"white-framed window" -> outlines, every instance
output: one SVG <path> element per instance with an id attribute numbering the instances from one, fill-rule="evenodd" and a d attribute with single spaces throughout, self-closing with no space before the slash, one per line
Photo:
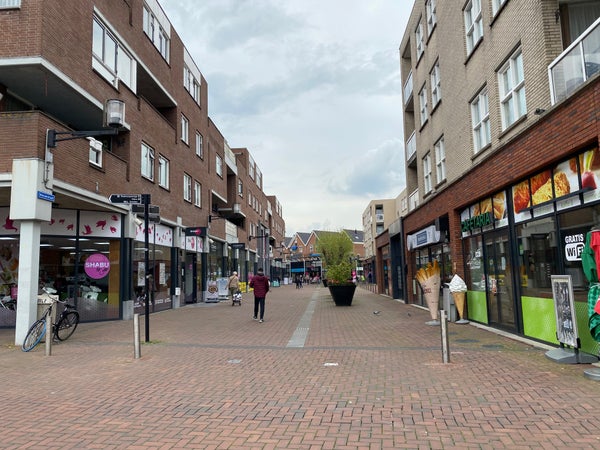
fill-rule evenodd
<path id="1" fill-rule="evenodd" d="M 192 202 L 192 178 L 189 174 L 185 173 L 184 172 L 183 181 L 183 196 L 184 200 L 188 202 Z"/>
<path id="2" fill-rule="evenodd" d="M 423 159 L 423 177 L 424 189 L 425 193 L 431 192 L 433 186 L 432 179 L 432 172 L 431 155 L 428 153 Z"/>
<path id="3" fill-rule="evenodd" d="M 436 182 L 439 183 L 446 179 L 446 160 L 445 151 L 444 138 L 443 136 L 434 144 L 434 148 L 436 167 Z"/>
<path id="4" fill-rule="evenodd" d="M 132 57 L 119 42 L 115 35 L 110 31 L 108 26 L 102 22 L 99 18 L 94 16 L 93 20 L 92 64 L 93 69 L 97 72 L 111 84 L 118 88 L 119 79 L 135 92 L 136 90 L 136 66 Z"/>
<path id="5" fill-rule="evenodd" d="M 169 160 L 162 155 L 159 155 L 158 160 L 158 182 L 159 186 L 168 189 L 169 187 L 169 168 L 170 164 Z"/>
<path id="6" fill-rule="evenodd" d="M 478 42 L 483 38 L 483 24 L 481 6 L 481 0 L 470 0 L 465 8 L 464 13 L 465 28 L 466 36 L 467 54 L 470 54 L 473 50 Z"/>
<path id="7" fill-rule="evenodd" d="M 434 28 L 437 22 L 436 11 L 436 6 L 437 0 L 427 0 L 426 5 L 427 28 L 428 36 L 432 34 Z"/>
<path id="8" fill-rule="evenodd" d="M 256 172 L 256 183 L 259 188 L 262 189 L 262 173 L 258 167 L 257 166 L 255 170 Z"/>
<path id="9" fill-rule="evenodd" d="M 473 131 L 474 153 L 478 153 L 482 149 L 489 145 L 491 141 L 489 113 L 489 101 L 487 88 L 484 88 L 474 99 L 471 104 L 472 127 Z"/>
<path id="10" fill-rule="evenodd" d="M 519 47 L 510 57 L 498 72 L 499 95 L 500 99 L 502 123 L 502 130 L 506 129 L 522 116 L 526 114 L 526 108 L 525 85 L 523 63 L 522 52 Z"/>
<path id="11" fill-rule="evenodd" d="M 103 159 L 103 143 L 100 141 L 90 137 L 88 138 L 89 142 L 89 162 L 95 166 L 102 167 Z"/>
<path id="12" fill-rule="evenodd" d="M 494 17 L 500 9 L 508 0 L 492 0 L 492 13 Z"/>
<path id="13" fill-rule="evenodd" d="M 202 196 L 202 188 L 201 183 L 195 180 L 194 181 L 194 204 L 197 208 L 202 206 L 201 194 Z"/>
<path id="14" fill-rule="evenodd" d="M 238 195 L 243 198 L 243 181 L 240 179 L 238 179 Z"/>
<path id="15" fill-rule="evenodd" d="M 164 59 L 169 62 L 170 53 L 169 49 L 170 45 L 170 37 L 167 30 L 170 26 L 166 17 L 159 19 L 157 15 L 155 15 L 148 5 L 144 4 L 143 7 L 143 30 Z M 163 22 L 165 22 L 163 27 Z"/>
<path id="16" fill-rule="evenodd" d="M 196 136 L 195 147 L 196 155 L 202 159 L 204 158 L 203 147 L 203 137 L 201 133 L 197 131 L 196 132 Z"/>
<path id="17" fill-rule="evenodd" d="M 141 147 L 141 175 L 146 178 L 150 180 L 154 180 L 154 174 L 155 154 L 154 149 L 146 144 L 142 142 Z"/>
<path id="18" fill-rule="evenodd" d="M 17 9 L 21 7 L 21 0 L 0 0 L 0 9 Z"/>
<path id="19" fill-rule="evenodd" d="M 198 105 L 200 104 L 200 81 L 196 79 L 192 71 L 186 66 L 184 66 L 184 87 L 190 94 Z"/>
<path id="20" fill-rule="evenodd" d="M 222 179 L 223 175 L 223 160 L 221 156 L 217 154 L 216 157 L 215 164 L 215 168 L 217 175 L 219 175 Z"/>
<path id="21" fill-rule="evenodd" d="M 441 90 L 440 73 L 439 60 L 437 60 L 432 69 L 430 73 L 431 96 L 432 98 L 432 109 L 438 104 L 441 99 Z"/>
<path id="22" fill-rule="evenodd" d="M 181 117 L 181 140 L 185 143 L 189 145 L 189 121 L 186 116 L 182 114 Z"/>
<path id="23" fill-rule="evenodd" d="M 425 84 L 418 93 L 419 101 L 419 109 L 420 123 L 422 127 L 427 121 L 428 119 L 428 112 L 427 93 L 427 89 Z"/>
<path id="24" fill-rule="evenodd" d="M 421 21 L 420 21 L 417 26 L 415 30 L 415 34 L 416 52 L 417 60 L 419 60 L 422 55 L 424 51 L 424 43 L 423 26 Z"/>

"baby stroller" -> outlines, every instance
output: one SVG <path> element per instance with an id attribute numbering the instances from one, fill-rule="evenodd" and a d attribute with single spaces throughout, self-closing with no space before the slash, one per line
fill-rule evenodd
<path id="1" fill-rule="evenodd" d="M 238 290 L 233 294 L 232 299 L 232 306 L 236 305 L 237 303 L 240 307 L 241 306 L 242 298 L 242 294 L 240 290 Z"/>

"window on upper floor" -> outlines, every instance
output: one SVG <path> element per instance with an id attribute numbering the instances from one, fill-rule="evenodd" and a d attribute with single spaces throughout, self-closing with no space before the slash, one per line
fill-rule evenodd
<path id="1" fill-rule="evenodd" d="M 136 65 L 133 58 L 110 30 L 108 26 L 97 17 L 93 17 L 92 46 L 92 68 L 112 85 L 118 89 L 119 79 L 128 86 L 132 91 L 136 92 Z"/>
<path id="2" fill-rule="evenodd" d="M 523 63 L 522 52 L 520 48 L 514 52 L 500 69 L 498 73 L 499 95 L 500 99 L 502 122 L 502 130 L 505 130 L 520 118 L 526 114 L 526 108 L 525 85 Z"/>
<path id="3" fill-rule="evenodd" d="M 169 169 L 170 163 L 168 159 L 162 155 L 159 155 L 158 160 L 158 185 L 164 188 L 167 189 L 169 188 Z"/>
<path id="4" fill-rule="evenodd" d="M 464 10 L 464 15 L 466 39 L 467 54 L 471 54 L 471 53 L 477 44 L 483 37 L 483 25 L 481 5 L 481 0 L 469 0 Z"/>
<path id="5" fill-rule="evenodd" d="M 428 36 L 432 34 L 434 28 L 437 22 L 436 11 L 436 6 L 437 0 L 427 0 L 426 5 L 427 28 Z"/>
<path id="6" fill-rule="evenodd" d="M 194 181 L 194 205 L 197 207 L 201 207 L 202 205 L 201 197 L 202 193 L 202 188 L 201 183 L 195 180 Z"/>
<path id="7" fill-rule="evenodd" d="M 168 26 L 166 21 L 164 26 L 148 5 L 144 4 L 143 7 L 143 29 L 145 33 L 164 59 L 169 63 L 170 53 L 170 37 L 167 30 L 165 28 Z"/>
<path id="8" fill-rule="evenodd" d="M 216 172 L 222 179 L 223 175 L 223 160 L 220 155 L 217 154 L 216 156 L 215 167 Z"/>
<path id="9" fill-rule="evenodd" d="M 428 118 L 427 90 L 426 85 L 423 85 L 418 95 L 419 99 L 419 109 L 420 125 L 423 126 L 427 122 Z"/>
<path id="10" fill-rule="evenodd" d="M 492 0 L 492 15 L 495 16 L 503 5 L 506 3 L 507 3 L 508 0 Z"/>
<path id="11" fill-rule="evenodd" d="M 489 112 L 489 104 L 487 87 L 480 91 L 471 103 L 471 112 L 473 136 L 474 150 L 475 154 L 490 144 L 491 140 Z"/>
<path id="12" fill-rule="evenodd" d="M 430 193 L 433 187 L 432 176 L 432 172 L 431 155 L 428 153 L 423 159 L 423 177 L 424 189 L 425 193 Z"/>
<path id="13" fill-rule="evenodd" d="M 432 69 L 430 73 L 431 96 L 432 98 L 432 108 L 435 108 L 441 99 L 441 90 L 440 75 L 439 60 L 437 60 Z"/>
<path id="14" fill-rule="evenodd" d="M 243 183 L 241 179 L 238 179 L 238 195 L 241 197 L 243 197 Z"/>
<path id="15" fill-rule="evenodd" d="M 154 179 L 154 172 L 155 156 L 154 149 L 146 144 L 142 142 L 141 147 L 141 175 L 146 178 L 153 181 Z"/>
<path id="16" fill-rule="evenodd" d="M 192 71 L 186 66 L 184 66 L 184 74 L 183 83 L 185 88 L 190 94 L 198 105 L 200 105 L 200 81 L 196 79 Z"/>
<path id="17" fill-rule="evenodd" d="M 196 155 L 202 159 L 204 158 L 203 147 L 203 137 L 201 133 L 197 131 L 196 130 L 196 134 L 195 149 Z"/>
<path id="18" fill-rule="evenodd" d="M 103 147 L 103 143 L 100 141 L 93 138 L 88 138 L 89 142 L 89 162 L 93 165 L 98 167 L 102 167 Z"/>
<path id="19" fill-rule="evenodd" d="M 189 121 L 186 116 L 182 114 L 181 117 L 181 140 L 185 143 L 189 145 Z"/>
<path id="20" fill-rule="evenodd" d="M 446 160 L 445 151 L 444 138 L 443 136 L 434 144 L 434 148 L 436 167 L 436 182 L 439 183 L 446 179 Z"/>
<path id="21" fill-rule="evenodd" d="M 21 7 L 21 0 L 0 0 L 0 9 L 16 9 Z"/>
<path id="22" fill-rule="evenodd" d="M 415 35 L 416 51 L 417 61 L 419 60 L 422 55 L 424 51 L 424 43 L 423 26 L 421 21 L 420 21 L 415 30 Z"/>
<path id="23" fill-rule="evenodd" d="M 183 196 L 184 200 L 188 202 L 192 202 L 192 177 L 186 173 L 184 173 L 183 180 Z"/>

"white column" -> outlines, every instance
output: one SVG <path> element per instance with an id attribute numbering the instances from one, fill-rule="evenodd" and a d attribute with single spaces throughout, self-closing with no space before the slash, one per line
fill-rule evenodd
<path id="1" fill-rule="evenodd" d="M 41 223 L 38 221 L 21 221 L 20 228 L 19 263 L 18 276 L 18 296 L 16 320 L 15 341 L 15 345 L 19 346 L 22 345 L 30 326 L 37 318 L 37 300 L 39 280 L 39 269 L 40 247 Z"/>

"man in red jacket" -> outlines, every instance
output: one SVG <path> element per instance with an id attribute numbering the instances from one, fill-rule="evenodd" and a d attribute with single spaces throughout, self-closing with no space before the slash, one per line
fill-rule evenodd
<path id="1" fill-rule="evenodd" d="M 258 267 L 257 273 L 250 282 L 250 287 L 254 289 L 254 314 L 253 319 L 258 321 L 259 306 L 260 308 L 260 322 L 262 323 L 264 318 L 265 304 L 265 300 L 266 294 L 269 290 L 269 281 L 268 277 L 264 276 L 263 269 Z"/>

